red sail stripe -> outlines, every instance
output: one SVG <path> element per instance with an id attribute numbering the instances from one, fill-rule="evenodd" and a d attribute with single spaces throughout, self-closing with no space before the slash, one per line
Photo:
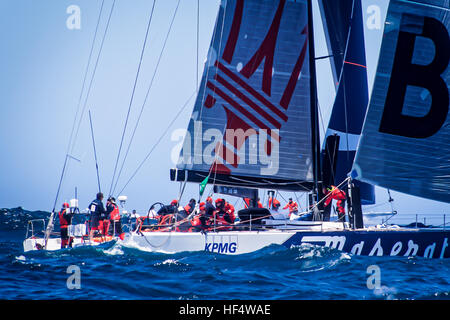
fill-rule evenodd
<path id="1" fill-rule="evenodd" d="M 247 91 L 251 94 L 257 99 L 265 105 L 272 111 L 277 114 L 280 118 L 287 122 L 288 118 L 281 110 L 280 110 L 260 94 L 254 89 L 245 82 L 226 67 L 221 63 L 218 61 L 216 61 L 215 65 L 229 77 L 241 86 Z"/>
<path id="2" fill-rule="evenodd" d="M 287 110 L 289 106 L 292 97 L 299 78 L 300 73 L 303 67 L 307 51 L 308 43 L 308 39 L 306 38 L 302 49 L 293 70 L 290 78 L 280 101 L 280 105 Z M 308 29 L 306 25 L 302 32 L 303 35 L 307 35 Z"/>
<path id="3" fill-rule="evenodd" d="M 208 81 L 207 86 L 207 87 L 215 92 L 231 105 L 239 111 L 256 124 L 257 124 L 259 128 L 262 128 L 268 130 L 268 135 L 272 135 L 274 139 L 279 139 L 279 135 L 273 132 L 272 132 L 270 128 L 268 127 L 258 119 L 230 97 L 228 95 L 218 88 L 215 85 Z"/>
<path id="4" fill-rule="evenodd" d="M 227 147 L 222 143 L 217 143 L 215 149 L 215 154 L 219 156 L 225 161 L 229 164 L 236 168 L 237 168 L 240 160 L 240 157 L 232 150 Z"/>
<path id="5" fill-rule="evenodd" d="M 230 64 L 233 57 L 240 30 L 243 13 L 244 1 L 242 0 L 238 0 L 235 8 L 234 15 L 229 36 L 223 53 L 222 58 Z"/>
<path id="6" fill-rule="evenodd" d="M 231 174 L 231 170 L 223 164 L 221 164 L 216 161 L 211 165 L 210 172 L 212 173 L 216 173 L 229 175 Z"/>
<path id="7" fill-rule="evenodd" d="M 245 95 L 238 90 L 234 87 L 222 77 L 220 75 L 216 74 L 215 79 L 233 93 L 237 96 L 243 101 L 251 107 L 270 122 L 277 128 L 280 129 L 282 125 L 271 116 Z"/>
<path id="8" fill-rule="evenodd" d="M 357 66 L 364 68 L 368 68 L 367 67 L 361 64 L 356 63 L 347 61 L 344 61 L 344 63 Z"/>

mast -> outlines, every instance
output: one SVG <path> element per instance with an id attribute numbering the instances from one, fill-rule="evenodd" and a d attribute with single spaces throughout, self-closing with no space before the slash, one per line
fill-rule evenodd
<path id="1" fill-rule="evenodd" d="M 316 201 L 319 201 L 322 196 L 321 183 L 322 185 L 322 174 L 320 162 L 320 138 L 319 131 L 318 112 L 317 87 L 315 61 L 314 36 L 312 5 L 312 0 L 308 0 L 308 32 L 309 50 L 310 76 L 311 122 L 312 153 L 313 163 L 314 185 L 313 192 L 316 196 Z"/>

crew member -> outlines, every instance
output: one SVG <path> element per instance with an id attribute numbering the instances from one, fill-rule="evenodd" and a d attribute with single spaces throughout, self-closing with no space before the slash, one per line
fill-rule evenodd
<path id="1" fill-rule="evenodd" d="M 298 204 L 290 198 L 288 204 L 282 209 L 289 209 L 289 216 L 290 218 L 291 214 L 297 214 L 298 212 Z"/>
<path id="2" fill-rule="evenodd" d="M 273 210 L 274 211 L 278 211 L 279 207 L 280 209 L 281 203 L 277 200 L 279 199 L 273 198 L 272 200 L 272 197 L 269 197 L 269 208 Z"/>
<path id="3" fill-rule="evenodd" d="M 191 224 L 192 228 L 188 231 L 198 231 L 203 230 L 207 227 L 203 223 L 202 217 L 204 217 L 205 213 L 205 202 L 200 202 L 199 205 L 199 213 L 195 215 L 192 217 Z"/>
<path id="4" fill-rule="evenodd" d="M 136 211 L 137 210 L 133 209 L 132 212 L 127 215 L 128 220 L 127 222 L 130 226 L 133 231 L 136 230 L 136 227 L 138 224 L 140 216 Z M 133 218 L 135 219 L 135 223 L 133 223 Z M 156 216 L 156 212 L 154 212 L 154 210 L 150 210 L 153 211 Z"/>
<path id="5" fill-rule="evenodd" d="M 73 237 L 69 237 L 68 230 L 68 226 L 71 225 L 72 218 L 74 214 L 70 212 L 68 203 L 64 203 L 59 213 L 60 230 L 61 238 L 61 249 L 68 247 L 72 248 L 72 245 Z"/>
<path id="6" fill-rule="evenodd" d="M 108 200 L 107 211 L 109 214 L 109 223 L 108 234 L 114 236 L 115 236 L 117 233 L 122 241 L 124 238 L 124 234 L 122 231 L 121 220 L 120 211 L 118 206 L 115 201 L 116 201 L 114 197 L 110 197 Z"/>
<path id="7" fill-rule="evenodd" d="M 333 199 L 337 201 L 336 205 L 338 213 L 338 221 L 340 221 L 344 222 L 345 220 L 345 206 L 344 208 L 346 197 L 346 193 L 335 186 L 330 186 L 332 187 L 324 191 L 326 197 L 327 197 L 324 203 L 325 208 L 326 207 L 331 203 Z"/>
<path id="8" fill-rule="evenodd" d="M 205 204 L 204 202 L 200 203 L 200 212 L 199 219 L 201 223 L 201 226 L 204 230 L 209 224 L 210 226 L 210 221 L 213 217 L 214 216 L 214 212 L 216 209 L 214 205 L 213 206 L 213 201 L 212 197 L 207 197 Z"/>
<path id="9" fill-rule="evenodd" d="M 216 206 L 216 210 L 214 213 L 214 218 L 216 226 L 219 231 L 229 230 L 233 227 L 227 227 L 232 224 L 233 224 L 234 220 L 231 217 L 230 213 L 225 210 L 225 200 L 220 198 L 215 201 Z"/>
<path id="10" fill-rule="evenodd" d="M 160 208 L 157 213 L 158 215 L 163 216 L 168 214 L 172 214 L 177 212 L 178 208 L 178 201 L 174 199 L 171 202 L 169 205 L 165 205 Z"/>
<path id="11" fill-rule="evenodd" d="M 225 208 L 224 208 L 226 212 L 230 218 L 232 222 L 230 223 L 234 223 L 234 222 L 236 218 L 235 213 L 235 209 L 233 205 L 228 202 L 225 202 Z"/>
<path id="12" fill-rule="evenodd" d="M 214 212 L 216 209 L 213 203 L 213 201 L 212 197 L 208 197 L 206 200 L 205 207 L 205 215 L 209 218 L 213 216 Z"/>
<path id="13" fill-rule="evenodd" d="M 89 234 L 91 242 L 93 239 L 94 233 L 99 231 L 99 228 L 101 217 L 103 217 L 106 213 L 104 206 L 102 202 L 103 198 L 103 194 L 100 192 L 96 194 L 96 199 L 92 201 L 90 205 L 89 204 L 89 209 L 91 213 L 90 220 L 90 232 Z"/>
<path id="14" fill-rule="evenodd" d="M 250 206 L 250 198 L 244 198 L 244 205 L 247 210 Z M 263 208 L 263 206 L 261 202 L 260 203 L 260 199 L 258 196 L 257 207 L 259 208 Z"/>
<path id="15" fill-rule="evenodd" d="M 185 210 L 187 215 L 189 215 L 194 211 L 196 203 L 196 200 L 192 198 L 193 199 L 190 199 L 189 203 L 184 207 L 184 211 Z"/>

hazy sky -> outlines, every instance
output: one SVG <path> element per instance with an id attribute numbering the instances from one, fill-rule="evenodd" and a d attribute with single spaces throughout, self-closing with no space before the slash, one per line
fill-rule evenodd
<path id="1" fill-rule="evenodd" d="M 0 37 L 2 44 L 0 55 L 1 84 L 0 89 L 0 151 L 0 208 L 21 206 L 30 210 L 51 210 L 55 196 L 81 89 L 84 74 L 102 0 L 1 0 L 0 5 Z M 77 185 L 81 208 L 86 207 L 98 191 L 87 109 L 92 111 L 102 190 L 107 193 L 109 189 L 147 25 L 153 1 L 147 0 L 117 0 L 80 129 L 80 133 L 72 155 L 82 161 L 70 161 L 59 203 L 72 198 Z M 196 30 L 197 0 L 182 0 L 127 161 L 117 188 L 122 187 L 196 88 Z M 170 182 L 169 169 L 175 166 L 171 160 L 171 153 L 177 142 L 170 139 L 171 133 L 176 129 L 187 127 L 194 100 L 192 99 L 156 150 L 124 192 L 129 197 L 128 208 L 146 211 L 152 202 L 166 202 L 178 197 L 179 183 Z M 177 0 L 159 0 L 156 4 L 145 54 L 131 112 L 125 147 L 140 110 L 157 62 Z M 200 20 L 199 71 L 201 76 L 217 13 L 219 0 L 200 0 Z M 392 192 L 397 210 L 401 213 L 450 213 L 450 205 Z M 317 62 L 320 105 L 325 118 L 333 101 L 335 92 L 327 59 Z M 383 21 L 380 28 L 365 29 L 369 83 L 372 87 L 381 42 Z M 315 13 L 316 56 L 327 55 L 320 21 Z M 80 29 L 68 29 L 66 22 L 70 15 L 66 9 L 72 5 L 78 6 L 81 11 Z M 375 5 L 381 9 L 381 20 L 385 15 L 389 0 L 362 0 L 365 20 L 369 19 L 368 6 Z M 113 0 L 106 0 L 93 57 L 96 56 Z M 186 186 L 183 202 L 198 195 L 198 184 Z M 382 204 L 387 201 L 386 189 L 377 188 L 377 203 Z M 388 209 L 389 205 L 381 205 L 378 209 Z M 88 80 L 93 69 L 91 64 Z"/>

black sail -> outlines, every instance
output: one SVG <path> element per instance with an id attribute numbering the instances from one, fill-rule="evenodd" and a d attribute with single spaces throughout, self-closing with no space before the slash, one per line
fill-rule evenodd
<path id="1" fill-rule="evenodd" d="M 308 22 L 308 1 L 238 0 L 222 0 L 220 7 L 200 87 L 177 166 L 171 173 L 171 180 L 181 181 L 200 182 L 210 175 L 210 183 L 258 188 L 272 188 L 302 191 L 308 191 L 313 188 L 314 176 L 311 110 L 310 66 Z"/>

